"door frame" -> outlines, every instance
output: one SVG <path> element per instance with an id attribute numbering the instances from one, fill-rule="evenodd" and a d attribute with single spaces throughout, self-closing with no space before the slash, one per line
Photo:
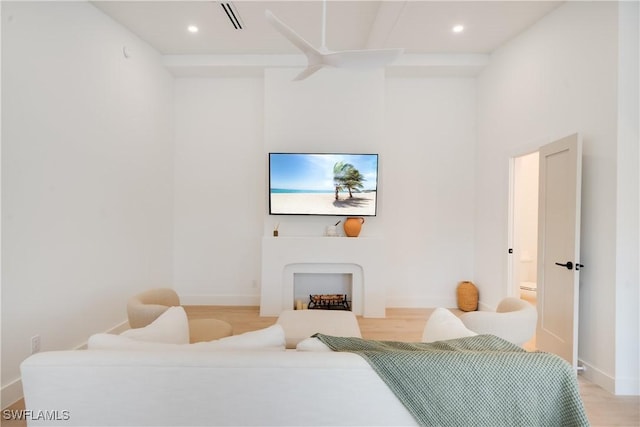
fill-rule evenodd
<path id="1" fill-rule="evenodd" d="M 514 279 L 514 266 L 515 258 L 513 253 L 508 253 L 508 249 L 514 247 L 514 227 L 515 223 L 514 219 L 515 191 L 515 164 L 517 158 L 540 151 L 542 147 L 557 141 L 576 134 L 580 141 L 579 146 L 581 147 L 582 134 L 578 131 L 569 134 L 565 133 L 544 138 L 536 139 L 524 144 L 513 150 L 507 153 L 508 161 L 508 206 L 507 229 L 507 245 L 505 249 L 507 268 L 507 278 L 504 290 L 505 296 L 515 296 L 519 297 L 519 286 Z M 578 326 L 574 323 L 574 337 L 578 335 Z M 577 346 L 574 347 L 574 355 L 575 363 L 577 363 Z M 580 261 L 578 252 L 575 262 L 579 263 Z M 539 269 L 541 260 L 539 259 L 538 269 Z M 581 162 L 577 167 L 582 168 Z M 573 368 L 579 369 L 576 364 Z M 578 227 L 578 234 L 581 229 Z M 536 307 L 537 311 L 540 308 Z"/>

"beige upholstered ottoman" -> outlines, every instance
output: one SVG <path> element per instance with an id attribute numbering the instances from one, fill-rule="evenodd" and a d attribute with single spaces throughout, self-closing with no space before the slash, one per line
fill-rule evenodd
<path id="1" fill-rule="evenodd" d="M 333 310 L 288 310 L 281 313 L 276 323 L 281 325 L 285 333 L 286 347 L 290 349 L 295 348 L 298 343 L 316 333 L 320 333 L 330 335 L 348 337 L 356 337 L 361 338 L 361 332 L 355 315 L 351 311 Z"/>
<path id="2" fill-rule="evenodd" d="M 215 340 L 232 335 L 233 332 L 232 327 L 228 322 L 216 319 L 207 318 L 203 319 L 189 319 L 189 325 L 190 343 Z"/>

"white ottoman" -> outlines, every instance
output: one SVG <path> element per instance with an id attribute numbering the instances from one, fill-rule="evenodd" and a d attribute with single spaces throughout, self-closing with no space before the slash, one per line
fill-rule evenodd
<path id="1" fill-rule="evenodd" d="M 316 333 L 321 333 L 327 335 L 362 338 L 357 319 L 353 312 L 344 310 L 319 310 L 293 310 L 283 311 L 278 318 L 276 323 L 281 325 L 285 333 L 286 344 L 286 348 L 291 349 L 295 348 L 298 343 Z"/>

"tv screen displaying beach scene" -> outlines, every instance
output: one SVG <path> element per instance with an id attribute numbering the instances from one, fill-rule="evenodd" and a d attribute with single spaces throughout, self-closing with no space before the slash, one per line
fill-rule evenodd
<path id="1" fill-rule="evenodd" d="M 378 154 L 296 153 L 269 153 L 269 213 L 273 215 L 320 215 L 343 216 L 375 216 L 377 207 Z"/>

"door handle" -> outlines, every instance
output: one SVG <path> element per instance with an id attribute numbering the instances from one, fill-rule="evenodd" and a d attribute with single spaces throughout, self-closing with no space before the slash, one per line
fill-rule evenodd
<path id="1" fill-rule="evenodd" d="M 564 264 L 556 262 L 555 265 L 561 266 L 567 268 L 568 270 L 572 270 L 574 266 L 572 262 L 570 261 L 568 261 L 568 262 Z"/>

